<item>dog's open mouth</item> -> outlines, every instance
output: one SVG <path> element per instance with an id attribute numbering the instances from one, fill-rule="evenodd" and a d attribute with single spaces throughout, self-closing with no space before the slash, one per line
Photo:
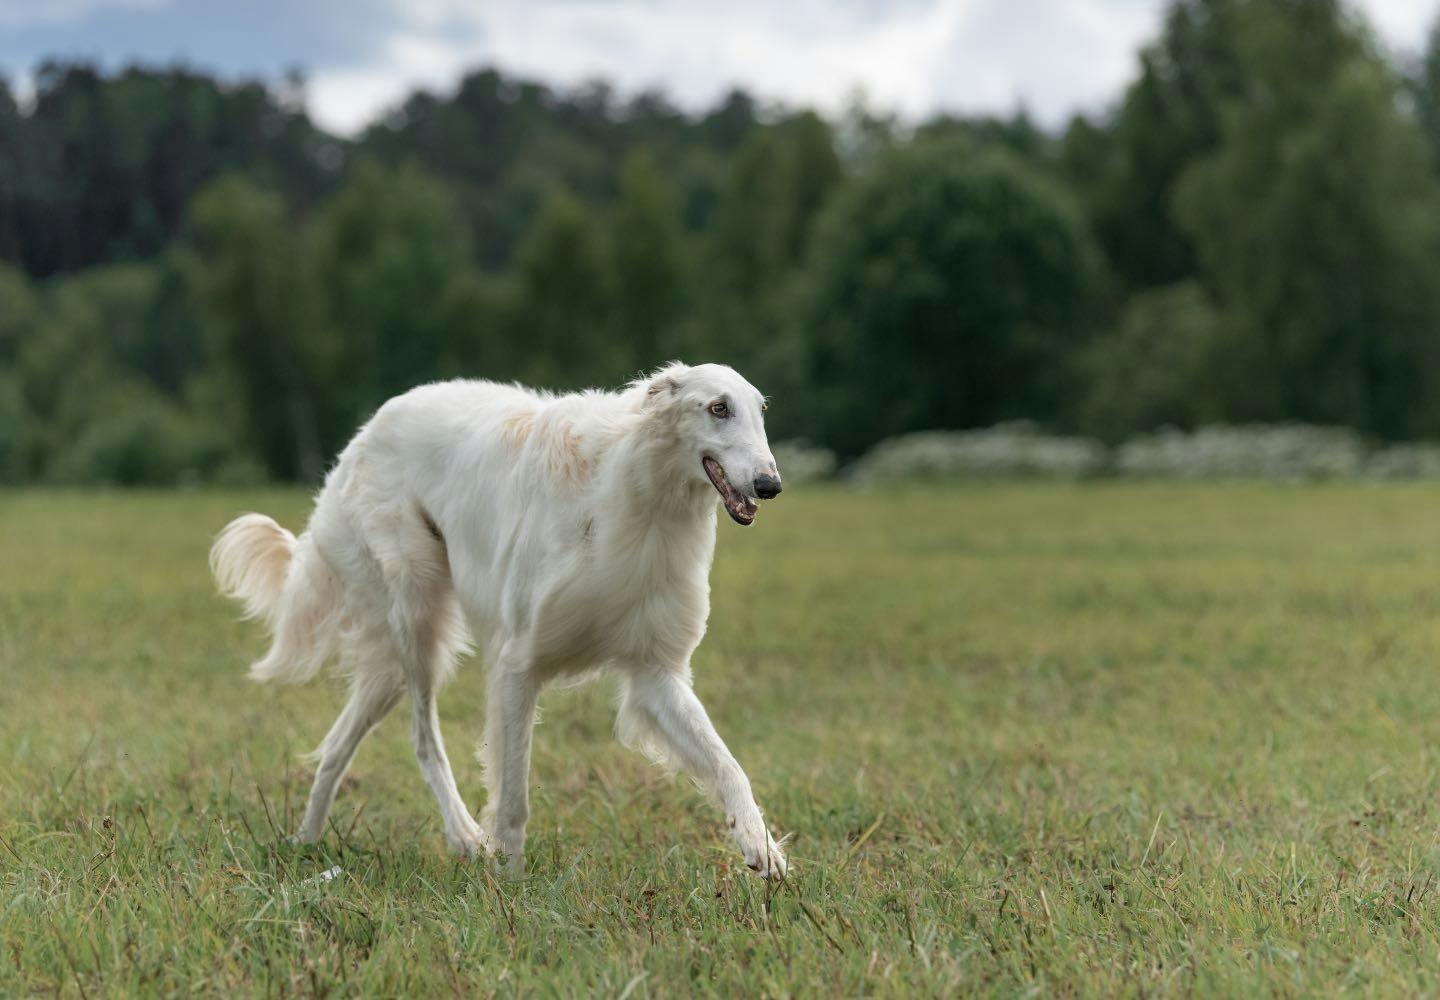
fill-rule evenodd
<path id="1" fill-rule="evenodd" d="M 741 494 L 729 481 L 719 462 L 707 456 L 702 459 L 702 464 L 708 477 L 721 497 L 727 512 L 735 522 L 743 526 L 752 525 L 758 510 L 758 506 L 755 500 Z"/>

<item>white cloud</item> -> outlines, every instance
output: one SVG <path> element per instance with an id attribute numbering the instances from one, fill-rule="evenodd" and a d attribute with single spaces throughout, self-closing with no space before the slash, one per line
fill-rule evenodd
<path id="1" fill-rule="evenodd" d="M 938 110 L 1010 112 L 1022 103 L 1042 122 L 1057 123 L 1077 109 L 1096 109 L 1116 99 L 1135 72 L 1137 49 L 1158 31 L 1165 0 L 903 0 L 887 3 L 826 0 L 727 0 L 488 0 L 393 0 L 405 27 L 386 42 L 381 57 L 362 66 L 317 70 L 311 77 L 312 110 L 319 122 L 340 132 L 351 133 L 418 86 L 446 89 L 465 68 L 492 62 L 511 72 L 568 86 L 603 77 L 627 93 L 657 87 L 688 109 L 709 105 L 732 86 L 743 86 L 760 97 L 837 112 L 859 91 L 874 105 L 918 117 Z M 1435 0 L 1361 0 L 1360 6 L 1392 49 L 1415 52 L 1440 3 Z"/>
<path id="2" fill-rule="evenodd" d="M 1367 17 L 1384 43 L 1397 52 L 1413 55 L 1421 50 L 1425 39 L 1440 10 L 1440 4 L 1423 0 L 1365 0 L 1357 5 Z"/>
<path id="3" fill-rule="evenodd" d="M 389 40 L 377 64 L 313 73 L 306 84 L 311 114 L 321 126 L 335 133 L 347 135 L 356 133 L 387 109 L 396 105 L 419 86 L 438 91 L 451 88 L 465 71 L 477 64 L 488 61 L 488 57 L 468 54 L 465 48 L 450 45 L 421 33 L 406 33 Z"/>
<path id="4" fill-rule="evenodd" d="M 743 86 L 762 97 L 837 112 L 859 91 L 878 106 L 917 116 L 942 108 L 1009 111 L 1023 100 L 1044 118 L 1055 119 L 1076 105 L 1091 105 L 1114 95 L 1131 70 L 1134 47 L 1154 28 L 1156 4 L 1148 0 L 1054 0 L 1018 5 L 1002 0 L 938 0 L 874 6 L 800 0 L 781 5 L 763 0 L 733 0 L 726 4 L 632 0 L 500 0 L 482 5 L 441 0 L 406 7 L 407 28 L 388 43 L 383 58 L 368 66 L 317 72 L 311 78 L 312 108 L 321 124 L 349 133 L 417 86 L 443 87 L 461 68 L 491 61 L 512 72 L 567 85 L 605 77 L 625 93 L 658 87 L 684 107 L 704 107 L 733 86 Z"/>
<path id="5" fill-rule="evenodd" d="M 942 0 L 879 18 L 816 0 L 802 0 L 782 5 L 753 0 L 734 0 L 724 5 L 673 4 L 659 7 L 636 3 L 589 3 L 580 1 L 531 7 L 526 14 L 502 10 L 505 4 L 489 7 L 484 31 L 493 57 L 517 71 L 572 83 L 597 76 L 612 80 L 625 90 L 661 87 L 682 104 L 693 106 L 710 102 L 730 87 L 742 85 L 768 97 L 834 109 L 857 87 L 863 87 L 874 100 L 912 113 L 923 109 L 931 100 L 929 79 L 946 58 L 947 42 L 964 16 L 967 0 Z"/>

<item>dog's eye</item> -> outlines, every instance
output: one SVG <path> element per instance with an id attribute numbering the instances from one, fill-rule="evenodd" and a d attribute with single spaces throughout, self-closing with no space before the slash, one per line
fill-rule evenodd
<path id="1" fill-rule="evenodd" d="M 708 408 L 710 413 L 717 418 L 723 419 L 729 417 L 729 412 L 728 405 L 722 401 L 718 401 L 711 404 Z"/>

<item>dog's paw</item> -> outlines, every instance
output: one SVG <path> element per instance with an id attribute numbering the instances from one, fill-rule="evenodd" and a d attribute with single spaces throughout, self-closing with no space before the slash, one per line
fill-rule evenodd
<path id="1" fill-rule="evenodd" d="M 758 807 L 753 807 L 740 815 L 731 815 L 726 818 L 747 867 L 764 878 L 775 880 L 783 879 L 787 872 L 787 863 L 782 847 L 770 836 Z"/>
<path id="2" fill-rule="evenodd" d="M 492 837 L 494 859 L 499 873 L 509 878 L 519 878 L 525 874 L 525 834 L 523 828 L 515 829 L 500 828 L 496 830 Z"/>
<path id="3" fill-rule="evenodd" d="M 473 858 L 495 854 L 495 846 L 492 840 L 480 825 L 472 820 L 455 830 L 447 831 L 446 838 L 448 848 L 453 854 L 465 858 Z"/>
<path id="4" fill-rule="evenodd" d="M 498 870 L 500 874 L 509 879 L 516 879 L 523 878 L 526 871 L 524 851 L 518 851 L 514 853 L 507 853 L 503 849 L 496 852 L 495 856 Z"/>

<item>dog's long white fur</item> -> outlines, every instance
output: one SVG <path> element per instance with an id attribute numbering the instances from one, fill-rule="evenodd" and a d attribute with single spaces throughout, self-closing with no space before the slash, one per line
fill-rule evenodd
<path id="1" fill-rule="evenodd" d="M 297 538 L 264 514 L 243 514 L 219 533 L 210 556 L 218 586 L 271 629 L 272 645 L 250 671 L 257 680 L 307 681 L 336 653 L 350 680 L 350 699 L 316 753 L 318 768 L 298 840 L 320 839 L 338 784 L 364 736 L 408 693 L 412 704 L 412 737 L 423 776 L 438 800 L 447 842 L 461 854 L 501 851 L 512 870 L 522 870 L 531 733 L 540 689 L 549 681 L 610 667 L 622 678 L 617 733 L 688 774 L 721 806 L 746 864 L 769 877 L 782 877 L 787 863 L 752 796 L 750 781 L 716 732 L 691 686 L 690 657 L 706 630 L 718 487 L 706 476 L 701 459 L 714 458 L 752 516 L 756 478 L 779 480 L 764 431 L 763 396 L 733 370 L 716 364 L 691 367 L 675 363 L 618 391 L 554 395 L 480 380 L 425 385 L 388 402 L 353 438 L 326 479 L 305 532 Z M 488 797 L 478 824 L 459 796 L 438 726 L 435 697 L 472 636 L 487 660 L 485 737 L 480 751 Z"/>

